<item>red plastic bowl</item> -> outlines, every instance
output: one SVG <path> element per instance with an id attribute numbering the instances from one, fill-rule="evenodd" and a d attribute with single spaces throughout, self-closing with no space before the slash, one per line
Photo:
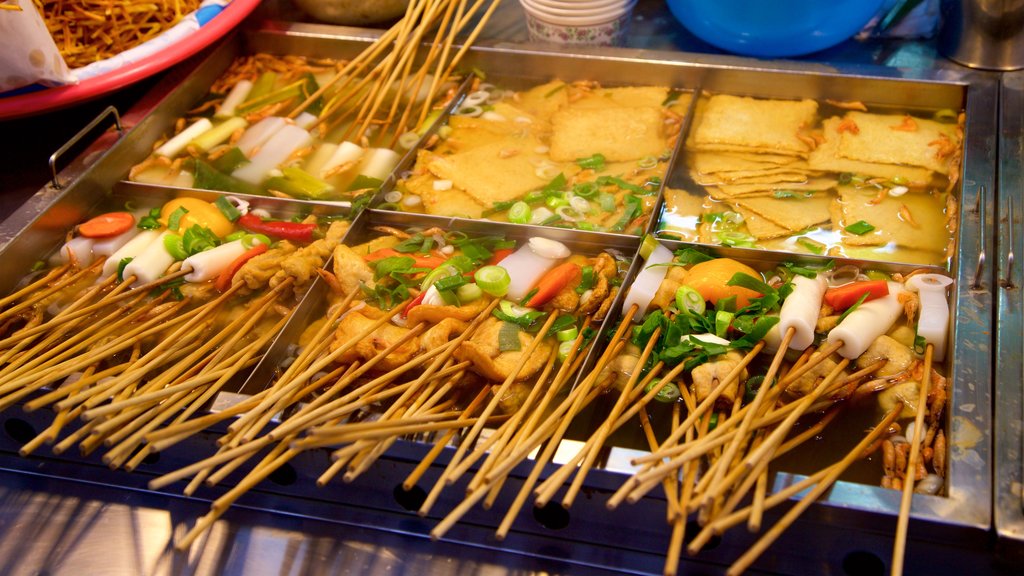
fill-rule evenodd
<path id="1" fill-rule="evenodd" d="M 19 118 L 63 108 L 101 96 L 142 80 L 194 55 L 231 31 L 259 5 L 259 0 L 233 0 L 222 12 L 192 34 L 167 48 L 141 60 L 105 74 L 93 77 L 74 85 L 49 88 L 0 99 L 0 120 Z"/>

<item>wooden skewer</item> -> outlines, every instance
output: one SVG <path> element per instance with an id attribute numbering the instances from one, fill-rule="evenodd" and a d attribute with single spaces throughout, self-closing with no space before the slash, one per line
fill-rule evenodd
<path id="1" fill-rule="evenodd" d="M 661 445 L 662 451 L 676 444 L 688 428 L 692 427 L 714 404 L 723 391 L 729 386 L 734 384 L 742 372 L 763 348 L 766 343 L 762 341 L 757 343 L 737 365 L 719 383 L 689 415 L 676 431 L 671 434 Z M 637 474 L 628 479 L 608 501 L 608 505 L 612 510 L 629 495 L 632 502 L 635 494 L 637 499 L 661 482 L 660 478 L 649 485 L 640 483 L 640 478 L 645 474 L 650 474 L 656 463 L 652 462 Z M 644 488 L 640 494 L 640 487 Z"/>
<path id="2" fill-rule="evenodd" d="M 22 288 L 5 297 L 0 298 L 0 309 L 11 303 L 19 300 L 26 295 L 32 294 L 39 289 L 62 275 L 70 268 L 70 264 L 64 264 L 51 270 L 44 275 Z"/>
<path id="3" fill-rule="evenodd" d="M 625 408 L 627 399 L 632 396 L 638 379 L 642 372 L 642 367 L 646 362 L 660 333 L 660 326 L 654 333 L 648 343 L 648 349 L 644 351 L 634 368 L 634 372 L 627 383 L 605 421 L 599 429 L 595 441 L 572 481 L 562 501 L 562 506 L 567 509 L 571 507 L 582 486 L 584 480 L 611 433 L 615 430 L 615 423 L 623 412 Z M 658 374 L 663 366 L 660 361 L 649 371 L 647 381 L 652 381 Z M 641 414 L 644 418 L 647 414 L 641 409 Z"/>
<path id="4" fill-rule="evenodd" d="M 643 372 L 642 368 L 646 363 L 659 339 L 661 331 L 660 325 L 654 332 L 633 367 L 633 371 L 627 383 L 621 391 L 609 414 L 594 436 L 595 440 L 587 452 L 562 502 L 563 508 L 570 508 L 584 480 L 611 432 L 611 426 L 624 409 L 626 399 L 630 397 L 633 389 Z M 553 488 L 548 488 L 537 496 L 537 506 L 544 506 L 553 496 L 558 487 L 552 483 Z M 651 373 L 658 373 L 663 366 L 660 362 L 652 368 Z"/>
<path id="5" fill-rule="evenodd" d="M 624 335 L 629 327 L 629 323 L 621 323 L 613 335 L 608 346 L 597 362 L 594 369 L 547 418 L 546 422 L 527 438 L 513 454 L 506 458 L 486 475 L 486 482 L 492 482 L 508 473 L 531 452 L 545 440 L 559 444 L 570 423 L 585 404 L 590 389 L 597 381 L 600 373 L 625 345 Z M 638 306 L 634 305 L 625 316 L 630 317 L 636 313 Z M 550 426 L 557 424 L 557 429 L 552 436 L 549 430 Z"/>
<path id="6" fill-rule="evenodd" d="M 421 459 L 415 468 L 403 482 L 403 489 L 407 491 L 411 490 L 430 466 L 432 464 L 455 435 L 457 429 L 453 428 L 445 433 L 435 444 L 425 457 Z M 490 391 L 484 387 L 478 393 L 463 412 L 463 418 L 469 419 L 483 403 Z"/>
<path id="7" fill-rule="evenodd" d="M 917 468 L 917 461 L 920 453 L 922 434 L 924 427 L 924 418 L 927 411 L 929 391 L 934 351 L 934 345 L 929 342 L 926 346 L 923 367 L 924 371 L 920 386 L 914 424 L 915 428 L 911 440 L 911 447 L 903 482 L 903 488 L 897 526 L 892 563 L 892 576 L 899 576 L 903 574 L 903 569 L 909 520 Z"/>
<path id="8" fill-rule="evenodd" d="M 710 489 L 704 496 L 703 506 L 708 507 L 720 496 L 727 487 L 723 481 L 729 464 L 733 462 L 742 443 L 746 440 L 750 427 L 756 416 L 760 415 L 762 406 L 777 372 L 796 332 L 795 327 L 790 327 L 783 336 L 781 343 L 757 392 L 746 414 L 742 419 L 736 434 L 725 450 L 721 460 L 726 464 L 717 467 L 710 485 Z M 742 399 L 742 394 L 737 394 L 737 399 Z"/>
<path id="9" fill-rule="evenodd" d="M 808 494 L 784 515 L 782 519 L 767 532 L 735 562 L 729 568 L 726 574 L 737 575 L 745 571 L 811 504 L 817 500 L 854 461 L 860 458 L 863 452 L 878 436 L 882 434 L 899 415 L 902 411 L 903 407 L 901 402 L 852 450 L 811 489 Z"/>
<path id="10" fill-rule="evenodd" d="M 488 458 L 478 471 L 470 485 L 470 491 L 478 488 L 483 482 L 484 475 L 493 465 L 495 458 L 503 452 L 525 416 L 527 412 L 531 412 L 532 406 L 542 391 L 547 388 L 548 380 L 557 360 L 557 348 L 553 347 L 549 354 L 543 370 L 523 403 L 497 433 L 493 434 L 486 440 L 479 444 L 474 451 L 465 458 L 455 472 L 456 475 L 461 475 L 483 455 L 488 454 Z"/>
<path id="11" fill-rule="evenodd" d="M 30 297 L 9 308 L 0 312 L 0 320 L 5 320 L 33 306 L 37 303 L 55 294 L 63 289 L 80 281 L 92 274 L 102 265 L 102 260 L 99 260 L 94 263 L 56 281 L 47 289 L 32 293 Z"/>
<path id="12" fill-rule="evenodd" d="M 484 483 L 486 483 L 486 473 L 493 469 L 494 465 L 519 449 L 523 444 L 540 426 L 542 417 L 546 414 L 554 399 L 571 376 L 577 373 L 593 342 L 588 342 L 586 346 L 581 346 L 583 335 L 593 319 L 588 315 L 570 353 L 566 358 L 536 409 L 532 410 L 530 417 L 525 424 L 517 433 L 514 441 L 505 448 L 488 468 L 483 476 Z M 490 484 L 489 493 L 483 505 L 486 510 L 492 508 L 506 480 L 507 476 L 494 479 Z M 525 495 L 529 493 L 533 486 L 532 481 L 528 486 L 525 482 L 521 488 Z M 518 508 L 513 514 L 518 514 Z"/>
<path id="13" fill-rule="evenodd" d="M 421 516 L 425 516 L 436 501 L 444 487 L 455 482 L 458 477 L 454 474 L 470 445 L 474 443 L 483 427 L 483 423 L 496 409 L 501 398 L 522 369 L 529 357 L 537 348 L 558 315 L 557 310 L 550 314 L 538 333 L 523 352 L 520 360 L 503 383 L 498 388 L 494 393 L 492 399 L 484 408 L 480 416 L 481 420 L 476 423 L 465 436 L 446 467 L 418 511 Z"/>

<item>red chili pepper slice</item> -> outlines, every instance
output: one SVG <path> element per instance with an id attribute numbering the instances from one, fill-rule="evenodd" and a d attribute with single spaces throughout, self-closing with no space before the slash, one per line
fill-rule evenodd
<path id="1" fill-rule="evenodd" d="M 402 312 L 402 317 L 406 317 L 410 311 L 412 309 L 422 303 L 425 297 L 427 291 L 425 289 L 411 301 L 405 307 Z"/>
<path id="2" fill-rule="evenodd" d="M 313 234 L 318 225 L 311 223 L 301 223 L 278 221 L 265 221 L 255 214 L 249 213 L 240 217 L 237 222 L 242 228 L 252 233 L 264 234 L 274 239 L 281 239 L 304 243 L 313 242 Z"/>
<path id="3" fill-rule="evenodd" d="M 233 277 L 247 261 L 267 251 L 268 247 L 264 244 L 260 243 L 254 246 L 238 257 L 226 268 L 222 271 L 215 282 L 215 287 L 218 291 L 223 292 L 230 288 Z"/>

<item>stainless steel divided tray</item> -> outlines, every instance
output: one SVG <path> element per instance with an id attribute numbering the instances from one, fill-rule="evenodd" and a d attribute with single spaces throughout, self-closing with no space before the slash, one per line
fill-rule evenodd
<path id="1" fill-rule="evenodd" d="M 892 69 L 827 70 L 798 64 L 763 67 L 688 55 L 614 50 L 555 54 L 501 45 L 471 49 L 464 64 L 485 71 L 490 78 L 520 86 L 557 77 L 566 80 L 597 80 L 607 85 L 660 84 L 686 89 L 762 97 L 860 100 L 879 105 L 912 110 L 965 109 L 967 116 L 957 247 L 948 271 L 956 281 L 952 297 L 951 390 L 947 427 L 951 447 L 946 495 L 914 498 L 910 559 L 914 566 L 968 566 L 972 551 L 982 550 L 991 519 L 991 317 L 993 278 L 985 256 L 993 254 L 991 223 L 995 221 L 994 154 L 996 86 L 989 76 L 968 73 L 940 78 L 902 78 Z M 1 251 L 10 274 L 0 280 L 0 289 L 8 293 L 21 273 L 60 244 L 71 221 L 53 225 L 54 215 L 90 212 L 110 203 L 111 189 L 120 197 L 167 197 L 176 191 L 121 181 L 130 167 L 142 159 L 155 141 L 194 103 L 235 56 L 255 52 L 342 57 L 356 53 L 366 43 L 365 35 L 326 35 L 323 28 L 295 25 L 283 30 L 262 30 L 228 40 L 183 80 L 161 85 L 147 102 L 160 101 L 84 175 L 33 214 L 22 214 L 2 225 L 0 237 L 12 238 Z M 542 557 L 563 558 L 581 565 L 630 566 L 638 572 L 659 571 L 667 537 L 662 498 L 654 492 L 636 505 L 606 512 L 602 502 L 626 479 L 628 470 L 614 448 L 586 482 L 586 496 L 564 516 L 544 511 L 521 515 L 508 539 L 499 544 L 490 537 L 498 519 L 476 508 L 447 537 L 485 547 L 496 546 Z M 430 447 L 416 442 L 398 442 L 370 472 L 348 485 L 336 482 L 320 490 L 313 482 L 328 463 L 326 451 L 310 451 L 289 464 L 289 472 L 258 488 L 242 503 L 316 517 L 332 517 L 415 534 L 426 534 L 433 523 L 407 511 L 417 507 L 394 489 Z M 779 572 L 801 572 L 813 561 L 837 568 L 860 553 L 887 559 L 900 494 L 868 485 L 841 482 L 755 566 Z M 634 254 L 641 243 L 637 237 L 422 216 L 371 209 L 356 217 L 352 235 L 376 225 L 402 226 L 443 224 L 446 229 L 506 234 L 511 237 L 549 236 L 579 247 L 611 247 Z M 43 464 L 53 474 L 81 474 L 116 485 L 140 487 L 149 476 L 181 466 L 195 453 L 208 453 L 217 430 L 210 430 L 141 467 L 135 475 L 103 472 L 97 462 L 68 456 Z M 252 375 L 242 392 L 254 392 L 266 385 L 284 349 L 318 307 L 316 285 L 261 366 Z M 716 547 L 692 561 L 716 565 L 727 564 L 755 540 L 752 535 L 729 532 Z M 744 249 L 704 248 L 715 253 L 753 262 L 775 262 L 791 258 L 788 254 Z M 7 411 L 2 416 L 12 429 L 45 426 L 36 416 Z M 446 490 L 437 510 L 445 511 L 457 504 L 456 490 Z M 19 442 L 7 436 L 3 441 L 4 451 L 17 452 Z M 212 409 L 227 407 L 240 397 L 223 396 Z M 776 490 L 793 479 L 784 472 L 775 477 Z M 439 473 L 447 456 L 442 454 L 427 475 Z M 641 266 L 636 258 L 625 283 L 627 287 Z M 378 204 L 395 181 L 391 177 L 376 198 Z M 911 266 L 880 265 L 891 271 L 911 271 Z M 517 468 L 512 477 L 519 482 L 529 470 Z M 316 202 L 281 202 L 295 208 Z M 495 507 L 508 505 L 504 495 Z"/>

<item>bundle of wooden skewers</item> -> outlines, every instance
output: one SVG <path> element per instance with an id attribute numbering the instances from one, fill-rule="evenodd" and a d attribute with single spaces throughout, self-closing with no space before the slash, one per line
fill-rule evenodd
<path id="1" fill-rule="evenodd" d="M 541 261 L 534 278 L 570 254 L 562 244 L 537 238 L 513 253 L 493 239 L 449 238 L 434 230 L 413 234 L 384 229 L 405 237 L 399 252 L 387 246 L 359 256 L 346 247 L 336 249 L 333 272 L 324 271 L 340 301 L 332 305 L 325 322 L 309 327 L 303 348 L 271 386 L 252 399 L 249 409 L 230 425 L 215 455 L 152 481 L 154 489 L 191 476 L 186 492 L 191 494 L 203 483 L 214 485 L 258 454 L 263 457 L 229 492 L 215 501 L 212 510 L 177 545 L 186 547 L 244 493 L 305 450 L 333 446 L 332 464 L 317 480 L 322 486 L 340 473 L 347 482 L 361 476 L 397 440 L 412 435 L 432 434 L 434 446 L 403 484 L 411 489 L 446 447 L 459 437 L 459 446 L 421 508 L 422 515 L 430 510 L 443 488 L 480 464 L 475 483 L 513 451 L 523 461 L 525 444 L 538 444 L 556 433 L 549 411 L 576 413 L 584 403 L 577 393 L 560 401 L 591 347 L 592 326 L 606 314 L 617 291 L 610 285 L 619 275 L 618 266 L 608 254 L 591 259 L 576 255 L 550 272 L 559 284 L 525 293 L 535 281 L 521 279 L 530 272 L 524 267 L 505 273 L 495 265 L 468 270 L 485 295 L 461 294 L 460 305 L 431 300 L 436 287 L 465 281 L 438 261 L 432 273 L 412 272 L 421 294 L 412 300 L 383 302 L 342 277 L 368 278 L 366 259 L 378 272 L 395 264 L 379 257 L 380 253 L 399 254 L 434 238 L 456 249 L 450 262 L 467 262 L 468 257 Z M 510 289 L 527 303 L 525 308 L 496 296 Z M 487 276 L 493 272 L 505 277 L 506 287 L 491 288 Z M 534 243 L 557 253 L 555 257 L 531 256 Z M 430 256 L 424 255 L 421 269 L 430 271 Z M 356 246 L 356 252 L 366 252 L 372 244 Z M 493 484 L 479 494 L 501 489 Z M 272 425 L 275 414 L 285 415 Z M 485 427 L 496 429 L 485 437 Z"/>
<path id="2" fill-rule="evenodd" d="M 269 237 L 239 233 L 238 240 L 220 242 L 212 231 L 197 224 L 182 232 L 196 255 L 171 256 L 166 247 L 183 238 L 167 230 L 142 230 L 130 212 L 110 212 L 82 224 L 59 252 L 66 263 L 39 272 L 21 288 L 0 301 L 0 408 L 7 409 L 20 402 L 28 413 L 49 407 L 57 413 L 50 425 L 21 448 L 24 456 L 49 443 L 58 455 L 78 444 L 83 456 L 105 447 L 102 460 L 112 468 L 134 469 L 156 450 L 147 435 L 163 426 L 182 424 L 206 409 L 217 394 L 248 374 L 288 319 L 312 278 L 303 275 L 299 264 L 320 265 L 347 229 L 347 222 L 335 222 L 323 238 L 301 247 L 286 241 L 268 249 Z M 217 211 L 212 203 L 189 199 L 172 201 L 165 206 L 179 206 L 169 220 L 186 220 L 184 202 L 196 213 Z M 311 233 L 316 224 L 278 224 L 275 232 L 285 234 L 288 229 Z M 141 226 L 164 227 L 155 209 L 139 222 Z M 221 216 L 229 231 L 233 225 Z"/>

